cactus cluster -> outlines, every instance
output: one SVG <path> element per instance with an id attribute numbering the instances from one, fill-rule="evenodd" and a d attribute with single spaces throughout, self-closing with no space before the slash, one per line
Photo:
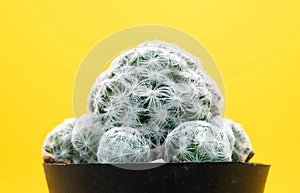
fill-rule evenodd
<path id="1" fill-rule="evenodd" d="M 163 159 L 167 162 L 187 162 L 238 161 L 245 161 L 251 152 L 251 144 L 248 137 L 242 128 L 236 123 L 222 117 L 223 97 L 216 84 L 207 74 L 198 58 L 185 51 L 174 44 L 158 41 L 150 41 L 122 53 L 112 61 L 109 69 L 99 75 L 90 92 L 88 99 L 88 110 L 91 112 L 79 118 L 68 119 L 58 126 L 46 137 L 43 147 L 43 152 L 53 156 L 54 160 L 68 160 L 74 163 L 115 163 L 148 162 L 158 159 Z"/>

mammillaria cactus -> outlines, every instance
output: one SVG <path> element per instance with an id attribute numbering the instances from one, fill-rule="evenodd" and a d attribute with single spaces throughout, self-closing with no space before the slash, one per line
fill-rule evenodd
<path id="1" fill-rule="evenodd" d="M 45 155 L 49 154 L 50 155 L 56 160 L 54 161 L 65 160 L 72 160 L 75 158 L 77 161 L 77 156 L 73 156 L 76 154 L 72 144 L 71 141 L 71 136 L 75 123 L 76 119 L 74 118 L 68 118 L 70 119 L 65 119 L 62 123 L 57 126 L 49 133 L 44 141 L 44 143 L 42 149 L 43 154 Z"/>
<path id="2" fill-rule="evenodd" d="M 116 127 L 106 132 L 103 136 L 100 141 L 98 152 L 98 158 L 99 162 L 106 163 L 121 163 L 142 162 L 147 162 L 151 161 L 150 144 L 148 140 L 137 130 L 132 128 L 120 127 Z"/>
<path id="3" fill-rule="evenodd" d="M 227 119 L 224 119 L 225 123 L 225 127 L 230 127 L 234 135 L 234 148 L 232 154 L 232 161 L 245 161 L 253 156 L 252 147 L 250 140 L 248 136 L 240 124 L 236 123 L 231 120 Z"/>
<path id="4" fill-rule="evenodd" d="M 72 143 L 77 152 L 79 153 L 81 157 L 85 159 L 86 162 L 91 163 L 97 163 L 97 152 L 99 144 L 100 139 L 104 132 L 99 117 L 98 117 L 93 114 L 86 114 L 82 116 L 76 121 L 76 123 L 72 132 Z"/>
<path id="5" fill-rule="evenodd" d="M 111 67 L 104 73 L 99 76 L 91 91 L 89 98 L 89 110 L 101 117 L 104 124 L 108 128 L 124 126 L 126 127 L 143 128 L 147 125 L 152 124 L 150 131 L 139 130 L 144 134 L 149 134 L 153 136 L 160 136 L 162 140 L 153 140 L 162 143 L 167 134 L 182 122 L 197 120 L 205 120 L 210 122 L 212 118 L 221 114 L 222 103 L 223 99 L 215 83 L 211 80 L 203 69 L 200 60 L 172 44 L 168 44 L 163 42 L 156 41 L 152 42 L 147 42 L 125 52 L 112 61 Z"/>
<path id="6" fill-rule="evenodd" d="M 190 122 L 186 122 L 181 124 L 177 127 L 170 133 L 168 135 L 165 142 L 165 160 L 173 162 L 222 162 L 231 161 L 231 156 L 230 143 L 226 135 L 222 130 L 207 122 L 203 121 L 192 121 Z"/>
<path id="7" fill-rule="evenodd" d="M 82 162 L 87 163 L 113 163 L 146 162 L 164 158 L 167 162 L 203 162 L 246 161 L 251 151 L 251 145 L 248 137 L 239 125 L 222 117 L 223 97 L 216 84 L 207 74 L 203 68 L 199 59 L 173 44 L 159 41 L 150 41 L 122 53 L 113 60 L 109 68 L 99 76 L 91 89 L 88 99 L 88 108 L 91 113 L 84 115 L 77 120 L 72 119 L 63 123 L 53 130 L 46 138 L 43 150 L 54 156 L 55 160 L 66 159 L 74 163 Z"/>

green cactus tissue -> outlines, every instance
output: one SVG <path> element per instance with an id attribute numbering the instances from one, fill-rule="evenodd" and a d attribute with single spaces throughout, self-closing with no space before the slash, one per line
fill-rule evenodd
<path id="1" fill-rule="evenodd" d="M 90 112 L 77 119 L 68 119 L 51 131 L 46 138 L 43 147 L 43 156 L 52 156 L 54 161 L 67 160 L 71 163 L 133 163 L 150 162 L 161 158 L 166 162 L 213 162 L 248 161 L 253 155 L 251 144 L 247 135 L 240 125 L 222 116 L 223 97 L 217 85 L 204 70 L 200 59 L 187 52 L 174 44 L 158 41 L 149 41 L 141 44 L 134 48 L 125 51 L 113 59 L 108 69 L 99 75 L 92 87 L 88 99 L 88 108 Z"/>

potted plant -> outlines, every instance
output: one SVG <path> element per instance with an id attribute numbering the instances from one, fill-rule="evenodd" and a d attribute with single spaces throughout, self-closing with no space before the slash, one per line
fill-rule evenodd
<path id="1" fill-rule="evenodd" d="M 257 164 L 248 162 L 254 154 L 248 136 L 240 125 L 222 116 L 223 98 L 215 82 L 211 79 L 203 68 L 199 59 L 175 45 L 160 41 L 149 41 L 122 53 L 112 61 L 110 67 L 98 77 L 91 90 L 88 100 L 88 108 L 90 112 L 78 118 L 67 119 L 48 134 L 43 145 L 44 168 L 49 189 L 51 193 L 143 193 L 152 193 L 156 192 L 171 193 L 195 192 L 220 193 L 228 192 L 235 193 L 263 193 L 269 165 Z"/>

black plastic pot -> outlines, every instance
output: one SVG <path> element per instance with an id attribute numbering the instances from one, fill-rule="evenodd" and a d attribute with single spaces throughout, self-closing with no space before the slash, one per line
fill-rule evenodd
<path id="1" fill-rule="evenodd" d="M 237 163 L 227 162 L 225 163 L 168 163 L 164 164 L 154 163 L 132 164 L 121 164 L 117 165 L 103 164 L 43 164 L 50 193 L 263 193 L 270 165 L 257 164 L 255 163 Z M 126 169 L 122 169 L 125 168 L 132 168 L 135 170 Z M 153 168 L 143 170 L 143 168 Z"/>

